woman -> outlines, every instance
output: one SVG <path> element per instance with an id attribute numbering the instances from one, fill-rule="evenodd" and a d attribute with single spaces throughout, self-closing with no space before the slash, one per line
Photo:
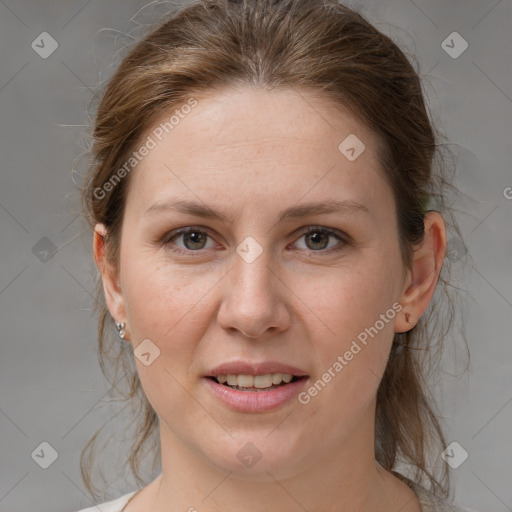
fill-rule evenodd
<path id="1" fill-rule="evenodd" d="M 433 167 L 437 141 L 426 110 L 418 76 L 400 49 L 358 14 L 332 0 L 235 1 L 203 0 L 181 9 L 134 47 L 111 79 L 99 105 L 94 130 L 94 167 L 83 191 L 87 217 L 94 232 L 94 257 L 101 275 L 99 340 L 101 355 L 106 355 L 108 329 L 116 325 L 122 346 L 115 362 L 130 385 L 129 399 L 141 398 L 139 438 L 128 459 L 136 476 L 142 447 L 157 427 L 162 473 L 147 486 L 101 506 L 102 511 L 262 511 L 273 510 L 410 512 L 458 509 L 446 502 L 448 478 L 440 455 L 446 445 L 424 386 L 423 362 L 435 344 L 431 322 L 437 320 L 433 295 L 439 283 L 446 250 L 446 226 L 442 214 L 443 199 Z M 417 468 L 411 479 L 395 470 L 400 462 Z M 91 491 L 89 469 L 83 463 L 84 480 Z"/>

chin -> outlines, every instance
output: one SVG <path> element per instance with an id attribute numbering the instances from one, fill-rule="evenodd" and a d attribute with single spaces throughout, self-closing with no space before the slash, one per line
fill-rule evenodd
<path id="1" fill-rule="evenodd" d="M 269 434 L 268 429 L 264 432 L 228 438 L 229 445 L 217 443 L 215 450 L 207 450 L 204 454 L 210 464 L 220 471 L 232 473 L 232 477 L 254 481 L 270 481 L 289 477 L 296 473 L 304 458 L 304 448 L 298 443 L 290 443 L 290 436 L 279 436 L 276 432 Z M 274 439 L 270 438 L 275 435 Z"/>

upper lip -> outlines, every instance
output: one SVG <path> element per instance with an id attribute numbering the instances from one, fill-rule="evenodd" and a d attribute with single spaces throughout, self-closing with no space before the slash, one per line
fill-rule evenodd
<path id="1" fill-rule="evenodd" d="M 239 361 L 233 361 L 220 364 L 209 371 L 206 377 L 216 377 L 221 374 L 230 375 L 254 375 L 252 376 L 277 373 L 290 374 L 298 377 L 307 376 L 308 374 L 304 371 L 296 367 L 286 364 L 274 361 L 253 362 Z"/>

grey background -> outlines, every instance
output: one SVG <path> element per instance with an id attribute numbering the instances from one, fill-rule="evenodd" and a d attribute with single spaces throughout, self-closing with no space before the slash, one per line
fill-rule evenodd
<path id="1" fill-rule="evenodd" d="M 83 131 L 89 121 L 87 110 L 93 88 L 111 73 L 114 52 L 129 39 L 124 35 L 157 16 L 162 6 L 134 0 L 43 0 L 0 0 L 0 110 L 1 170 L 0 193 L 0 309 L 1 313 L 0 406 L 0 511 L 68 511 L 92 505 L 85 493 L 78 467 L 79 452 L 87 440 L 117 410 L 106 403 L 106 389 L 96 357 L 96 325 L 91 313 L 94 268 L 89 240 L 76 213 L 77 194 L 72 172 L 73 160 L 83 152 Z M 416 54 L 434 119 L 447 134 L 457 158 L 458 174 L 456 185 L 467 195 L 461 199 L 459 221 L 475 267 L 469 271 L 461 266 L 455 278 L 469 291 L 465 322 L 471 354 L 470 370 L 464 373 L 464 351 L 457 348 L 457 334 L 446 341 L 447 351 L 440 379 L 435 386 L 449 441 L 457 441 L 470 454 L 467 460 L 452 472 L 456 502 L 480 510 L 498 512 L 512 509 L 510 424 L 512 417 L 510 318 L 512 305 L 511 236 L 512 200 L 506 198 L 507 187 L 512 187 L 511 156 L 512 143 L 511 0 L 453 0 L 348 1 L 371 19 L 379 29 L 391 35 L 409 54 Z M 455 60 L 446 53 L 440 43 L 455 30 L 470 44 L 467 50 Z M 45 30 L 59 43 L 55 53 L 43 60 L 30 45 Z M 44 441 L 56 450 L 59 456 L 48 469 L 42 469 L 30 455 Z M 118 471 L 105 498 L 110 499 L 136 489 L 134 482 Z M 456 264 L 467 260 L 461 249 L 452 243 L 450 256 Z M 33 254 L 50 242 L 55 245 L 56 254 Z M 114 436 L 111 453 L 117 450 Z"/>

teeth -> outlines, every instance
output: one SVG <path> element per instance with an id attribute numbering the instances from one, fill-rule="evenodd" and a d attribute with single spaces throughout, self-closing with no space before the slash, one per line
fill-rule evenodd
<path id="1" fill-rule="evenodd" d="M 257 388 L 267 388 L 272 386 L 273 384 L 273 376 L 270 374 L 265 374 L 267 375 L 262 375 L 256 376 L 252 379 L 253 381 L 253 386 Z M 241 383 L 240 376 L 239 378 L 239 386 L 246 387 L 250 387 L 252 386 L 248 386 Z"/>
<path id="2" fill-rule="evenodd" d="M 282 383 L 290 383 L 294 376 L 290 374 L 274 373 L 275 374 L 268 374 L 255 376 L 249 375 L 245 375 L 221 374 L 216 377 L 217 381 L 222 384 L 227 384 L 230 386 L 245 388 L 253 388 L 264 389 L 279 385 Z"/>
<path id="3" fill-rule="evenodd" d="M 276 374 L 272 374 L 272 383 L 275 385 L 277 385 L 281 383 L 283 379 L 283 374 L 281 373 L 274 373 Z"/>

